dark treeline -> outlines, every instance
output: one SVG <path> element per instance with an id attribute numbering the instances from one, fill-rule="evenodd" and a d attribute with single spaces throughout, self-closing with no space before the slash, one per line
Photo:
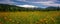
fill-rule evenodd
<path id="1" fill-rule="evenodd" d="M 28 8 L 20 7 L 13 5 L 4 4 L 0 4 L 0 11 L 59 11 L 60 9 L 60 7 L 51 7 L 51 6 L 44 9 L 45 8 Z"/>

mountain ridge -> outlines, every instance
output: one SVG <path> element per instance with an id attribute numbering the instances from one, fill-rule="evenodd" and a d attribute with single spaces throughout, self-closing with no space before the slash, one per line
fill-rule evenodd
<path id="1" fill-rule="evenodd" d="M 55 10 L 59 11 L 60 9 L 60 7 L 51 7 L 51 6 L 44 9 L 45 8 L 27 8 L 21 7 L 14 5 L 4 4 L 0 4 L 0 11 L 57 11 Z"/>

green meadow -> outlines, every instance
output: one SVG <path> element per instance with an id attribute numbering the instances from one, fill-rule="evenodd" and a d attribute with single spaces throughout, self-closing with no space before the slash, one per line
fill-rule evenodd
<path id="1" fill-rule="evenodd" d="M 29 12 L 24 11 L 18 12 L 19 11 L 15 12 L 0 12 L 0 24 L 60 24 L 60 11 L 37 11 L 31 12 L 33 11 L 27 11 Z"/>

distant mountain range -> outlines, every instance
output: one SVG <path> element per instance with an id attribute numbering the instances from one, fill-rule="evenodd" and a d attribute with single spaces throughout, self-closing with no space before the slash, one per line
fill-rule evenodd
<path id="1" fill-rule="evenodd" d="M 0 11 L 57 11 L 55 10 L 59 11 L 60 9 L 60 7 L 52 7 L 52 6 L 45 8 L 29 8 L 19 7 L 15 5 L 11 5 L 5 4 L 0 4 Z"/>

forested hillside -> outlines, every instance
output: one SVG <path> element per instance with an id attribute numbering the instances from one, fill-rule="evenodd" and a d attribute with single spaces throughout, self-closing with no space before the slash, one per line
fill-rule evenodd
<path id="1" fill-rule="evenodd" d="M 0 4 L 0 11 L 57 11 L 55 10 L 59 11 L 60 9 L 60 7 L 48 7 L 44 9 L 45 8 L 29 8 L 19 7 L 15 5 L 11 5 L 5 4 Z"/>

